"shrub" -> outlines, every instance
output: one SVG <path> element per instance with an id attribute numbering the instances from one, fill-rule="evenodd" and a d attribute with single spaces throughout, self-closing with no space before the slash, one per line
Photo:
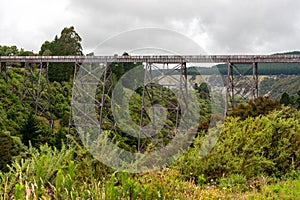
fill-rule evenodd
<path id="1" fill-rule="evenodd" d="M 7 166 L 7 165 L 11 163 L 13 157 L 14 157 L 20 154 L 21 151 L 24 150 L 24 147 L 21 141 L 18 137 L 11 137 L 9 133 L 10 132 L 6 132 L 0 131 L 0 142 L 1 146 L 0 151 L 0 172 L 1 170 L 5 171 L 8 169 Z"/>
<path id="2" fill-rule="evenodd" d="M 232 174 L 239 174 L 248 178 L 263 175 L 270 175 L 281 176 L 288 173 L 292 170 L 300 167 L 300 125 L 296 114 L 290 114 L 290 110 L 286 109 L 281 111 L 276 111 L 266 116 L 250 117 L 242 121 L 236 117 L 229 117 L 226 122 L 225 126 L 216 145 L 209 155 L 201 159 L 200 155 L 204 137 L 200 137 L 196 139 L 194 146 L 189 149 L 178 161 L 174 163 L 174 167 L 178 169 L 188 178 L 196 178 L 203 173 L 208 179 L 231 175 Z"/>
<path id="3" fill-rule="evenodd" d="M 253 100 L 250 100 L 249 103 L 242 103 L 240 104 L 230 112 L 229 111 L 229 116 L 240 117 L 241 119 L 245 119 L 248 117 L 255 117 L 261 115 L 266 115 L 272 111 L 276 109 L 280 109 L 280 105 L 278 101 L 274 101 L 271 99 L 267 97 L 261 97 L 261 96 Z"/>

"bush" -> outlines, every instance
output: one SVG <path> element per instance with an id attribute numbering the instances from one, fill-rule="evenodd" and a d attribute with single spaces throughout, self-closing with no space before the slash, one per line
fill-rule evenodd
<path id="1" fill-rule="evenodd" d="M 14 157 L 20 154 L 20 152 L 24 150 L 24 146 L 22 145 L 21 140 L 17 137 L 11 137 L 9 134 L 9 132 L 6 132 L 0 131 L 0 142 L 1 146 L 0 151 L 0 171 L 4 171 L 8 170 L 7 165 L 11 163 L 13 157 Z"/>
<path id="2" fill-rule="evenodd" d="M 276 111 L 266 116 L 250 117 L 243 121 L 236 117 L 229 117 L 218 141 L 214 148 L 207 157 L 200 159 L 201 145 L 205 137 L 200 137 L 196 139 L 194 146 L 189 149 L 178 161 L 174 163 L 174 167 L 178 169 L 188 178 L 196 178 L 203 173 L 209 179 L 214 179 L 220 177 L 229 176 L 232 174 L 239 174 L 247 178 L 254 177 L 261 175 L 270 175 L 281 176 L 288 173 L 292 170 L 300 167 L 300 127 L 297 114 L 292 114 L 286 107 L 286 110 Z"/>
<path id="3" fill-rule="evenodd" d="M 249 103 L 242 103 L 240 104 L 235 108 L 231 111 L 229 112 L 229 116 L 240 117 L 241 119 L 245 119 L 248 117 L 255 117 L 261 115 L 265 115 L 276 109 L 280 109 L 280 105 L 278 101 L 274 101 L 271 99 L 267 97 L 263 97 L 261 96 L 253 100 L 250 100 Z"/>

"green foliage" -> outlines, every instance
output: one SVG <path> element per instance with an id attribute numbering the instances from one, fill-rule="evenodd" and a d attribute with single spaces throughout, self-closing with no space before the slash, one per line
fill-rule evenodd
<path id="1" fill-rule="evenodd" d="M 38 147 L 39 141 L 39 133 L 38 122 L 36 118 L 33 114 L 32 112 L 31 112 L 28 117 L 20 131 L 20 133 L 22 136 L 22 141 L 25 145 L 29 147 L 30 140 L 33 147 Z"/>
<path id="2" fill-rule="evenodd" d="M 75 180 L 76 176 L 75 175 L 76 167 L 74 162 L 72 161 L 70 161 L 66 170 L 61 170 L 63 169 L 58 170 L 57 175 L 56 173 L 55 190 L 55 196 L 57 199 L 66 198 L 66 197 L 71 199 L 72 197 L 72 192 L 73 188 L 75 185 Z M 66 192 L 67 196 L 62 195 Z"/>
<path id="3" fill-rule="evenodd" d="M 199 157 L 205 134 L 204 130 L 208 128 L 211 109 L 209 101 L 209 88 L 204 83 L 196 86 L 200 96 L 201 116 L 200 127 L 198 137 L 194 143 L 182 157 L 172 165 L 172 169 L 165 168 L 160 171 L 132 175 L 124 172 L 116 172 L 101 163 L 96 159 L 79 143 L 78 139 L 68 135 L 69 141 L 68 149 L 65 145 L 68 131 L 72 86 L 69 80 L 72 76 L 71 66 L 53 64 L 50 71 L 52 83 L 50 92 L 54 123 L 54 129 L 51 130 L 45 117 L 33 114 L 33 108 L 28 104 L 22 105 L 20 100 L 23 70 L 16 68 L 17 64 L 11 63 L 12 68 L 8 71 L 8 85 L 4 79 L 0 78 L 0 199 L 157 199 L 236 199 L 251 198 L 255 199 L 274 198 L 297 199 L 299 195 L 300 132 L 299 125 L 300 113 L 288 108 L 278 106 L 278 103 L 262 97 L 247 104 L 242 105 L 231 113 L 222 132 L 218 143 L 208 156 L 204 158 Z M 56 37 L 53 42 L 45 42 L 41 48 L 40 55 L 81 55 L 81 39 L 72 27 L 63 29 L 60 37 Z M 106 134 L 122 148 L 132 152 L 136 151 L 136 138 L 129 136 L 111 123 L 113 119 L 112 113 L 107 109 L 103 112 L 106 116 L 103 126 Z M 156 103 L 169 107 L 167 103 L 176 104 L 176 97 L 170 90 L 152 87 L 152 99 L 146 99 L 145 104 L 150 106 Z M 141 109 L 141 88 L 138 88 L 130 99 L 130 116 L 139 126 Z M 113 63 L 114 85 L 124 74 L 138 65 L 133 63 Z M 159 144 L 168 144 L 171 133 L 165 130 L 165 134 L 158 133 L 157 144 L 149 142 L 144 151 L 151 152 L 159 148 Z M 0 55 L 35 55 L 31 52 L 20 50 L 15 47 L 2 47 L 0 49 Z M 289 106 L 300 105 L 300 94 L 289 94 Z M 132 87 L 137 83 L 122 81 L 125 88 L 120 95 L 127 98 L 128 88 Z M 258 187 L 251 184 L 262 177 L 276 177 L 273 182 L 257 181 Z M 174 127 L 174 115 L 169 111 L 167 123 L 170 127 Z M 150 123 L 150 116 L 144 112 L 145 124 Z M 287 85 L 297 83 L 296 78 L 291 80 L 283 82 Z M 109 94 L 105 103 L 110 108 L 111 94 Z M 160 95 L 165 95 L 164 99 L 169 102 L 162 101 Z M 96 97 L 102 99 L 100 90 Z M 282 87 L 276 86 L 276 90 L 280 91 Z M 128 78 L 133 80 L 134 73 Z M 24 147 L 23 142 L 29 147 Z"/>
<path id="4" fill-rule="evenodd" d="M 117 199 L 119 195 L 118 191 L 118 187 L 116 186 L 115 185 L 115 174 L 112 174 L 110 180 L 106 181 L 105 186 L 106 190 L 105 191 L 105 197 L 108 199 Z"/>
<path id="5" fill-rule="evenodd" d="M 285 181 L 281 181 L 277 183 L 275 183 L 268 185 L 263 186 L 262 189 L 261 194 L 255 195 L 258 197 L 256 198 L 265 199 L 288 199 L 295 200 L 299 199 L 300 193 L 300 177 L 296 178 L 298 179 L 289 179 Z"/>
<path id="6" fill-rule="evenodd" d="M 205 175 L 204 174 L 200 174 L 198 177 L 198 181 L 197 181 L 200 186 L 203 187 L 206 181 Z"/>
<path id="7" fill-rule="evenodd" d="M 283 93 L 280 100 L 280 104 L 282 104 L 286 106 L 288 106 L 291 102 L 290 96 L 285 92 L 286 93 Z"/>
<path id="8" fill-rule="evenodd" d="M 0 173 L 0 198 L 6 199 L 10 198 L 19 199 L 24 199 L 25 196 L 31 199 L 117 199 L 218 199 L 236 199 L 241 197 L 243 191 L 246 191 L 246 177 L 240 174 L 232 174 L 229 176 L 218 179 L 220 189 L 213 186 L 199 184 L 211 179 L 206 179 L 202 173 L 198 177 L 198 184 L 202 185 L 201 189 L 192 179 L 186 181 L 180 172 L 176 170 L 166 168 L 160 171 L 146 173 L 133 175 L 122 172 L 117 172 L 108 174 L 109 170 L 98 178 L 89 175 L 93 165 L 93 159 L 86 156 L 78 156 L 85 150 L 74 146 L 68 149 L 64 147 L 59 151 L 44 144 L 39 151 L 31 147 L 26 153 L 31 156 L 23 160 L 15 161 L 10 168 L 10 171 L 6 173 Z M 255 190 L 246 196 L 260 196 L 260 200 L 266 197 L 278 197 L 278 195 L 291 199 L 295 199 L 299 193 L 297 189 L 300 185 L 297 176 L 295 180 L 288 179 L 286 182 L 275 183 L 269 186 L 262 186 L 262 194 L 257 194 Z M 82 162 L 87 169 L 82 168 Z M 77 156 L 73 155 L 77 152 Z M 82 161 L 83 157 L 86 161 Z"/>
<path id="9" fill-rule="evenodd" d="M 228 176 L 230 177 L 222 177 L 218 179 L 218 187 L 223 188 L 229 188 L 233 191 L 243 191 L 247 189 L 246 185 L 244 184 L 247 182 L 247 178 L 245 176 L 238 174 L 232 174 Z"/>
<path id="10" fill-rule="evenodd" d="M 64 82 L 60 83 L 56 82 L 51 83 L 50 88 L 50 100 L 51 106 L 45 105 L 45 108 L 52 108 L 52 117 L 54 120 L 54 130 L 52 130 L 45 116 L 41 116 L 41 112 L 37 112 L 37 115 L 34 114 L 34 107 L 29 103 L 25 102 L 21 103 L 22 89 L 22 84 L 24 71 L 17 68 L 12 68 L 8 74 L 8 83 L 0 77 L 0 130 L 11 132 L 10 135 L 19 137 L 26 146 L 29 146 L 29 140 L 31 140 L 31 144 L 36 147 L 46 142 L 51 145 L 61 148 L 61 144 L 66 141 L 66 134 L 68 134 L 68 129 L 67 129 L 69 122 L 70 107 L 72 87 L 70 82 Z M 50 117 L 50 109 L 45 111 Z M 40 103 L 44 104 L 47 102 L 42 99 Z M 32 90 L 37 90 L 36 86 L 33 86 Z"/>
<path id="11" fill-rule="evenodd" d="M 34 194 L 37 198 L 42 197 L 47 189 L 51 187 L 54 182 L 55 176 L 58 170 L 63 170 L 67 168 L 68 163 L 72 157 L 72 153 L 75 151 L 72 148 L 67 150 L 64 146 L 61 151 L 59 151 L 46 145 L 40 147 L 39 151 L 31 146 L 26 153 L 29 157 L 25 159 L 21 159 L 15 160 L 9 168 L 8 172 L 1 176 L 0 180 L 0 194 L 6 193 L 3 195 L 10 196 L 13 192 L 15 184 L 26 185 L 26 192 Z M 2 191 L 3 187 L 7 189 Z M 1 184 L 5 184 L 5 187 L 4 187 Z"/>
<path id="12" fill-rule="evenodd" d="M 7 165 L 11 163 L 14 157 L 15 157 L 21 153 L 24 149 L 24 147 L 19 138 L 10 136 L 9 132 L 4 132 L 0 130 L 0 145 L 1 143 L 0 152 L 0 159 L 1 157 L 0 164 L 0 171 L 6 171 L 8 170 Z"/>
<path id="13" fill-rule="evenodd" d="M 123 86 L 127 88 L 131 88 L 133 89 L 136 84 L 137 83 L 131 80 L 139 81 L 138 80 L 138 79 L 142 80 L 141 74 L 144 74 L 144 72 L 142 68 L 138 68 L 141 70 L 136 71 L 135 69 L 135 73 L 129 73 L 127 74 L 125 73 L 135 68 L 141 65 L 141 63 L 113 63 L 111 64 L 112 68 L 113 76 L 114 81 L 113 79 L 114 85 L 117 81 L 121 80 Z M 129 56 L 129 54 L 125 52 L 121 55 L 124 56 Z M 126 78 L 126 79 L 120 79 L 122 78 L 123 74 L 124 75 L 126 74 Z"/>
<path id="14" fill-rule="evenodd" d="M 56 56 L 83 55 L 82 50 L 81 42 L 82 40 L 78 33 L 76 32 L 74 27 L 72 25 L 71 27 L 62 29 L 59 39 L 56 35 L 54 41 L 50 42 L 48 41 L 44 42 L 39 53 L 40 55 L 49 56 Z M 70 78 L 73 77 L 74 69 L 74 64 L 66 64 L 58 63 L 52 64 L 52 62 L 49 66 L 49 80 L 52 81 L 62 82 L 65 81 L 70 81 Z"/>
<path id="15" fill-rule="evenodd" d="M 210 97 L 210 93 L 209 95 L 210 91 L 209 86 L 204 82 L 203 82 L 199 85 L 199 87 L 197 83 L 195 83 L 194 89 L 198 91 L 197 92 L 199 93 L 200 98 L 206 99 Z"/>
<path id="16" fill-rule="evenodd" d="M 62 30 L 59 39 L 56 35 L 54 41 L 51 42 L 47 41 L 41 46 L 41 49 L 39 53 L 41 55 L 45 55 L 45 54 L 54 56 L 73 55 L 83 55 L 82 52 L 82 47 L 80 43 L 82 40 L 78 33 L 76 33 L 75 28 L 72 26 L 68 28 L 67 27 Z"/>
<path id="17" fill-rule="evenodd" d="M 240 117 L 241 119 L 245 119 L 248 117 L 255 117 L 261 115 L 265 115 L 274 110 L 280 108 L 279 102 L 278 101 L 274 101 L 271 99 L 267 97 L 259 97 L 257 98 L 248 102 L 250 103 L 244 103 L 240 104 L 235 108 L 231 111 L 229 112 L 229 116 Z"/>
<path id="18" fill-rule="evenodd" d="M 25 51 L 25 50 L 21 48 L 20 50 L 16 47 L 18 46 L 1 46 L 0 44 L 0 56 L 31 56 L 36 55 L 31 51 Z M 15 64 L 17 63 L 12 63 L 13 66 L 17 65 Z"/>
<path id="19" fill-rule="evenodd" d="M 262 174 L 272 176 L 270 175 L 281 176 L 290 172 L 290 170 L 300 168 L 300 148 L 299 144 L 300 140 L 300 127 L 298 119 L 300 112 L 291 116 L 290 110 L 274 111 L 266 116 L 250 117 L 241 122 L 240 118 L 229 117 L 219 139 L 217 144 L 207 157 L 201 158 L 201 145 L 206 137 L 200 137 L 195 141 L 194 146 L 189 149 L 187 153 L 176 162 L 174 167 L 180 170 L 187 178 L 194 177 L 204 174 L 208 179 L 231 175 L 232 174 L 239 174 L 248 178 L 258 176 Z"/>
<path id="20" fill-rule="evenodd" d="M 24 190 L 24 185 L 16 184 L 15 187 L 15 195 L 14 195 L 16 200 L 21 200 L 25 199 Z"/>
<path id="21" fill-rule="evenodd" d="M 60 121 L 62 126 L 68 126 L 69 120 L 69 116 L 72 91 L 72 86 L 70 82 L 64 82 L 60 83 L 56 82 L 52 82 L 50 86 L 50 91 L 51 97 L 50 99 L 52 107 L 52 112 L 54 116 L 55 119 L 59 119 L 62 121 Z"/>
<path id="22" fill-rule="evenodd" d="M 61 169 L 59 170 L 58 171 L 58 172 L 56 176 L 55 186 L 56 190 L 56 195 L 55 193 L 56 198 L 59 198 L 57 199 L 61 198 L 60 196 L 61 192 L 62 194 L 64 190 L 63 184 L 64 180 L 64 176 L 65 176 L 62 169 Z"/>
<path id="23" fill-rule="evenodd" d="M 67 127 L 62 127 L 64 128 L 60 128 L 54 135 L 51 141 L 51 144 L 57 148 L 57 149 L 61 149 L 63 145 L 67 143 L 67 137 L 66 137 L 69 133 L 69 131 Z"/>
<path id="24" fill-rule="evenodd" d="M 0 76 L 0 118 L 1 120 L 0 125 L 0 129 L 9 131 L 12 135 L 17 135 L 17 134 L 20 129 L 20 125 L 23 121 L 24 118 L 26 114 L 25 110 L 21 103 L 20 99 L 18 95 L 21 79 L 16 73 L 12 72 L 9 75 L 9 80 L 7 81 L 14 81 L 14 83 L 12 87 L 10 87 L 8 83 L 6 83 Z"/>
<path id="25" fill-rule="evenodd" d="M 17 54 L 18 52 L 18 48 L 15 46 L 10 46 L 12 47 L 8 46 L 1 46 L 0 44 L 0 56 L 13 56 Z"/>
<path id="26" fill-rule="evenodd" d="M 286 92 L 282 94 L 280 101 L 280 103 L 286 106 L 291 106 L 297 109 L 300 109 L 300 90 L 293 96 L 291 96 L 288 94 Z"/>

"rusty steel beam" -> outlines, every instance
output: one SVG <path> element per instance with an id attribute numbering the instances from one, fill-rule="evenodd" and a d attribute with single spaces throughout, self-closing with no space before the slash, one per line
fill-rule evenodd
<path id="1" fill-rule="evenodd" d="M 65 63 L 81 63 L 85 62 L 90 63 L 95 63 L 126 62 L 137 62 L 160 63 L 179 63 L 183 62 L 200 63 L 226 63 L 241 64 L 264 63 L 300 63 L 300 55 L 149 55 L 145 56 L 0 56 L 0 62 L 4 62 L 37 63 L 45 62 L 52 63 L 50 62 Z"/>
<path id="2" fill-rule="evenodd" d="M 259 85 L 258 70 L 258 65 L 257 63 L 253 63 L 253 73 L 252 88 L 252 99 L 258 98 L 259 94 Z"/>

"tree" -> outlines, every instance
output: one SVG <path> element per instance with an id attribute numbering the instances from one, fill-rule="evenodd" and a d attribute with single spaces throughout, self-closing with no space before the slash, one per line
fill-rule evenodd
<path id="1" fill-rule="evenodd" d="M 1 170 L 6 171 L 7 169 L 7 164 L 10 164 L 12 160 L 13 157 L 18 155 L 22 149 L 23 148 L 21 143 L 17 137 L 11 137 L 9 132 L 6 132 L 1 130 L 0 133 L 0 145 L 1 143 L 0 152 L 0 172 Z"/>
<path id="2" fill-rule="evenodd" d="M 32 112 L 29 115 L 20 132 L 22 136 L 22 142 L 27 146 L 29 146 L 29 141 L 31 141 L 32 146 L 36 147 L 37 146 L 39 133 L 38 122 L 36 118 L 35 117 Z"/>
<path id="3" fill-rule="evenodd" d="M 25 51 L 25 50 L 21 48 L 21 50 L 16 54 L 19 56 L 33 56 L 36 54 L 31 51 Z"/>
<path id="4" fill-rule="evenodd" d="M 76 32 L 73 26 L 69 28 L 64 28 L 61 33 L 61 37 L 58 39 L 62 52 L 63 55 L 83 55 L 82 50 L 81 42 L 82 40 L 78 33 L 76 33 Z"/>
<path id="5" fill-rule="evenodd" d="M 297 99 L 296 97 L 295 102 L 297 109 L 300 109 L 300 89 L 297 93 Z"/>
<path id="6" fill-rule="evenodd" d="M 284 92 L 281 97 L 280 102 L 280 104 L 282 104 L 286 106 L 290 104 L 291 104 L 291 100 L 289 95 L 285 92 Z"/>
<path id="7" fill-rule="evenodd" d="M 73 26 L 69 27 L 71 28 L 64 28 L 61 33 L 60 37 L 56 36 L 52 42 L 46 41 L 45 41 L 41 47 L 41 49 L 39 52 L 40 55 L 49 56 L 68 56 L 72 55 L 77 56 L 83 55 L 82 50 L 81 42 L 82 40 L 78 33 L 75 30 Z M 69 63 L 57 63 L 55 64 L 50 64 L 49 67 L 49 73 L 48 73 L 50 82 L 51 81 L 56 81 L 60 82 L 65 81 L 69 81 L 72 76 L 73 76 L 74 70 L 74 65 Z"/>
<path id="8" fill-rule="evenodd" d="M 208 99 L 210 96 L 210 90 L 208 85 L 204 82 L 203 81 L 197 89 L 201 98 Z"/>
<path id="9" fill-rule="evenodd" d="M 18 52 L 18 48 L 15 46 L 0 46 L 0 56 L 12 56 L 17 54 Z"/>

